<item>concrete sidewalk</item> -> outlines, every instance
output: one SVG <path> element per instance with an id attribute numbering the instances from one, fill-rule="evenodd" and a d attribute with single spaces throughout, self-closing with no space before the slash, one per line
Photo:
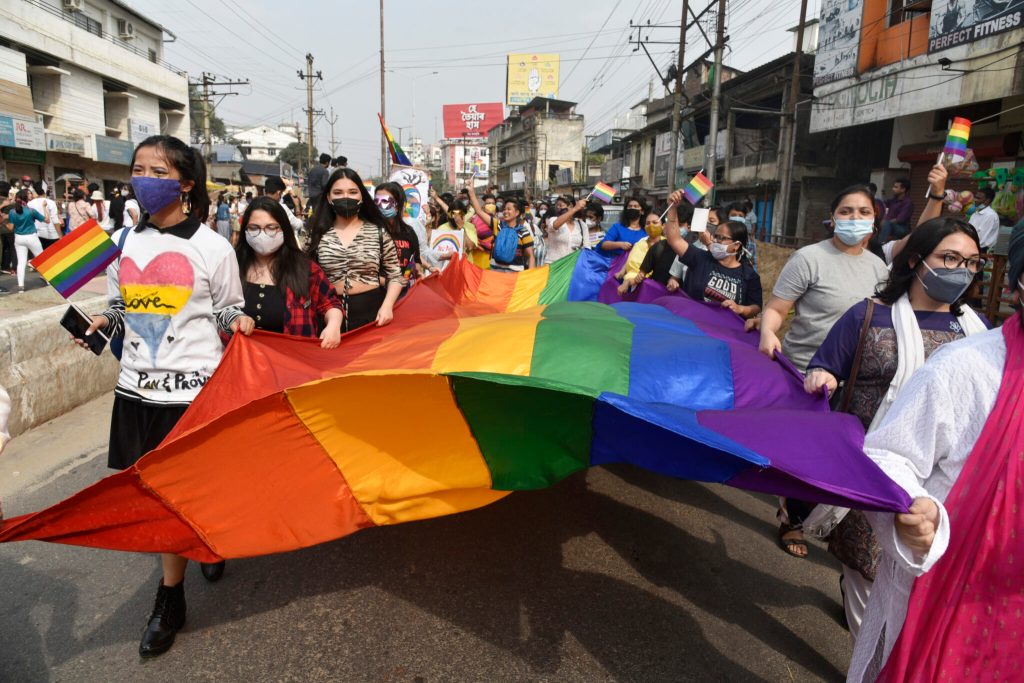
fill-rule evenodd
<path id="1" fill-rule="evenodd" d="M 26 291 L 22 294 L 17 294 L 17 276 L 0 274 L 0 287 L 7 289 L 7 293 L 0 293 L 0 322 L 9 317 L 15 315 L 65 304 L 66 300 L 54 289 L 48 285 L 42 277 L 33 270 L 27 269 L 25 281 Z M 106 275 L 95 278 L 84 286 L 70 300 L 76 302 L 89 299 L 106 294 Z"/>

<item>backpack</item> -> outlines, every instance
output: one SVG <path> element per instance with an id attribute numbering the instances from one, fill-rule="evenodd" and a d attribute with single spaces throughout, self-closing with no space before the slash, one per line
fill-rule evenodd
<path id="1" fill-rule="evenodd" d="M 519 244 L 519 233 L 518 228 L 502 224 L 495 240 L 492 255 L 495 261 L 499 264 L 506 265 L 510 264 L 514 261 Z"/>
<path id="2" fill-rule="evenodd" d="M 111 335 L 109 343 L 109 348 L 112 354 L 119 361 L 122 359 L 124 339 L 123 333 L 120 335 Z M 122 228 L 122 232 L 118 241 L 118 248 L 122 253 L 128 235 L 132 230 L 132 228 Z M 118 263 L 120 263 L 120 254 L 118 257 Z"/>

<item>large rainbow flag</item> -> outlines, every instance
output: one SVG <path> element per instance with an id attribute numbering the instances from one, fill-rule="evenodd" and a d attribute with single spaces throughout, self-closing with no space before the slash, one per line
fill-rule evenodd
<path id="1" fill-rule="evenodd" d="M 399 144 L 394 138 L 385 124 L 381 115 L 377 114 L 388 145 L 389 153 L 394 164 L 409 166 L 414 166 Z"/>
<path id="2" fill-rule="evenodd" d="M 824 399 L 807 395 L 791 366 L 766 359 L 733 313 L 680 297 L 644 303 L 601 304 L 594 301 L 609 267 L 602 257 L 583 250 L 548 267 L 512 274 L 480 270 L 464 259 L 453 261 L 441 275 L 418 283 L 396 309 L 395 322 L 386 328 L 365 327 L 348 334 L 339 348 L 325 352 L 316 340 L 261 333 L 233 338 L 216 373 L 167 439 L 130 469 L 110 476 L 49 509 L 2 522 L 0 542 L 32 539 L 122 550 L 177 553 L 204 562 L 292 550 L 336 539 L 365 527 L 414 521 L 476 509 L 518 490 L 543 488 L 589 466 L 622 461 L 673 476 L 870 510 L 907 510 L 910 498 L 862 453 L 863 431 L 855 417 L 828 413 Z M 396 429 L 395 406 L 401 406 L 401 429 Z"/>
<path id="3" fill-rule="evenodd" d="M 53 286 L 63 297 L 68 298 L 105 269 L 120 253 L 118 247 L 102 229 L 95 220 L 91 219 L 74 230 L 68 233 L 29 262 L 43 278 Z"/>

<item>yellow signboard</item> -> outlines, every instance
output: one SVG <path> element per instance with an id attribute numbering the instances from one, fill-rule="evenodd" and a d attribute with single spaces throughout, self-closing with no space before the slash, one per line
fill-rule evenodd
<path id="1" fill-rule="evenodd" d="M 523 106 L 536 97 L 557 98 L 559 83 L 559 54 L 536 54 L 514 53 L 508 55 L 506 104 L 510 106 Z"/>

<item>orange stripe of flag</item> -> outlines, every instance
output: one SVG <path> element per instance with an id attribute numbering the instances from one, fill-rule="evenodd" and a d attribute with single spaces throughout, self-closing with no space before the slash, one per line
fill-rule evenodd
<path id="1" fill-rule="evenodd" d="M 99 234 L 95 234 L 88 241 L 78 240 L 68 248 L 62 249 L 60 253 L 48 259 L 46 263 L 35 265 L 37 270 L 45 279 L 50 280 L 104 243 L 110 241 L 108 236 L 100 229 Z"/>
<path id="2" fill-rule="evenodd" d="M 70 248 L 75 249 L 77 244 L 82 240 L 90 239 L 98 233 L 106 235 L 95 220 L 90 220 L 63 237 L 63 238 L 46 250 L 38 257 L 32 260 L 31 264 L 38 270 L 45 268 L 50 261 L 57 259 L 62 259 L 65 251 Z"/>

